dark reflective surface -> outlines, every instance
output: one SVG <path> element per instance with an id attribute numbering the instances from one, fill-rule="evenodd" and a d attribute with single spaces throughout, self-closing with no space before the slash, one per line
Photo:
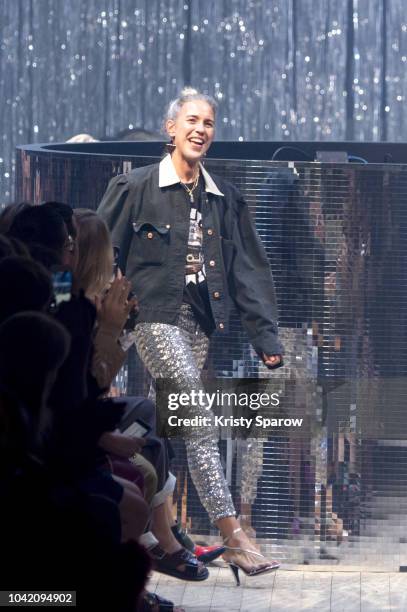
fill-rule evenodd
<path id="1" fill-rule="evenodd" d="M 278 372 L 279 377 L 296 381 L 292 400 L 297 410 L 309 416 L 309 433 L 301 438 L 284 433 L 266 440 L 221 441 L 226 470 L 237 506 L 245 523 L 262 539 L 266 552 L 272 545 L 274 557 L 296 562 L 356 564 L 396 568 L 407 564 L 407 429 L 405 413 L 407 396 L 407 323 L 406 312 L 407 282 L 407 166 L 263 162 L 207 159 L 206 166 L 211 172 L 224 176 L 240 188 L 250 206 L 270 258 L 279 298 L 281 335 L 286 348 L 286 367 Z M 156 160 L 150 157 L 92 156 L 45 152 L 20 152 L 17 187 L 20 199 L 36 202 L 54 198 L 78 206 L 96 207 L 112 175 Z M 257 360 L 235 315 L 229 337 L 213 338 L 206 374 L 222 377 L 267 377 L 271 375 Z M 194 533 L 214 535 L 187 474 L 183 453 L 177 442 L 178 509 L 182 520 Z M 146 393 L 149 382 L 136 359 L 132 356 L 122 378 L 130 393 Z"/>

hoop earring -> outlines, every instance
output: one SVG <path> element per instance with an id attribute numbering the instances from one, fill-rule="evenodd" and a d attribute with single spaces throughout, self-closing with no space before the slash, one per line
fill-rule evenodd
<path id="1" fill-rule="evenodd" d="M 176 147 L 176 145 L 171 142 L 170 143 L 166 143 L 165 148 L 167 152 L 171 154 L 175 149 Z"/>

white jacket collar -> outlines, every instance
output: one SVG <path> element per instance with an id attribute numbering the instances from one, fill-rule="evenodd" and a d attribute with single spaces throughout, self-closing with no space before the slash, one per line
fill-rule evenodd
<path id="1" fill-rule="evenodd" d="M 161 188 L 173 185 L 181 182 L 175 170 L 170 153 L 162 159 L 159 165 L 159 187 Z M 205 169 L 201 163 L 199 165 L 205 184 L 205 191 L 220 196 L 224 195 L 218 188 L 209 173 Z"/>

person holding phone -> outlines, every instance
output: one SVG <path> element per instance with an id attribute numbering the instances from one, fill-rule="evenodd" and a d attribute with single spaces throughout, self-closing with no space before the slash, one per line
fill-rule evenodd
<path id="1" fill-rule="evenodd" d="M 227 181 L 209 174 L 201 163 L 214 138 L 216 102 L 208 96 L 187 88 L 169 105 L 165 121 L 165 128 L 171 140 L 170 151 L 159 164 L 138 168 L 128 174 L 113 177 L 97 211 L 111 229 L 113 241 L 121 247 L 120 262 L 138 295 L 139 306 L 134 333 L 138 353 L 154 378 L 167 377 L 176 382 L 179 392 L 202 388 L 201 372 L 206 358 L 210 336 L 216 330 L 223 334 L 227 329 L 231 302 L 236 305 L 252 344 L 260 358 L 268 368 L 281 367 L 283 349 L 278 338 L 276 298 L 269 264 L 246 203 L 236 188 Z M 241 529 L 220 461 L 217 433 L 209 427 L 191 428 L 185 438 L 190 472 L 201 500 L 211 519 L 221 531 L 227 548 L 224 558 L 229 562 L 237 580 L 239 568 L 251 576 L 271 571 L 280 565 L 276 562 L 265 559 Z M 200 406 L 196 411 L 189 405 L 187 417 L 199 413 L 207 415 L 206 406 Z"/>

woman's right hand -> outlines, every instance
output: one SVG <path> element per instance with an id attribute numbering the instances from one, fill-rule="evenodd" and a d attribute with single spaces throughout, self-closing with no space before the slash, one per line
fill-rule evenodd
<path id="1" fill-rule="evenodd" d="M 110 332 L 119 337 L 122 331 L 131 310 L 137 306 L 137 298 L 127 299 L 131 288 L 129 281 L 124 277 L 117 276 L 113 281 L 109 289 L 102 299 L 96 299 L 97 315 L 98 323 L 99 327 Z"/>

